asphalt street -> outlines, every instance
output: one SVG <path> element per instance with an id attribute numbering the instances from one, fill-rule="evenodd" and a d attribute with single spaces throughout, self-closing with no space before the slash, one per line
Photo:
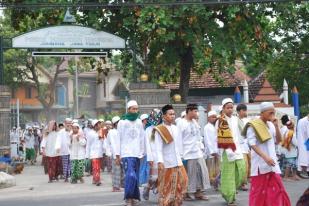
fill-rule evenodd
<path id="1" fill-rule="evenodd" d="M 123 196 L 123 192 L 117 193 L 113 193 L 111 190 L 111 175 L 106 172 L 102 173 L 103 179 L 103 185 L 98 187 L 91 184 L 91 177 L 85 177 L 85 184 L 76 184 L 64 183 L 63 180 L 53 183 L 47 183 L 48 177 L 43 174 L 43 167 L 36 165 L 38 166 L 27 166 L 22 175 L 16 175 L 16 186 L 0 190 L 0 206 L 15 206 L 19 205 L 26 206 L 117 206 L 124 205 Z M 298 199 L 304 191 L 309 185 L 309 180 L 296 181 L 298 182 L 292 181 L 284 182 L 292 202 L 292 205 L 295 205 Z M 202 201 L 184 202 L 183 206 L 200 206 L 204 205 L 215 206 L 222 206 L 226 204 L 219 193 L 213 190 L 207 191 L 210 201 Z M 248 192 L 244 192 L 240 191 L 237 195 L 237 202 L 239 206 L 248 206 Z M 140 205 L 143 206 L 149 206 L 156 205 L 156 196 L 152 194 L 150 200 L 151 201 L 142 201 Z"/>

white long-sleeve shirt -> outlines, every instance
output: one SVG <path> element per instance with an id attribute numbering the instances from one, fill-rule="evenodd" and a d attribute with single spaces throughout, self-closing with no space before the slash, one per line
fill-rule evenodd
<path id="1" fill-rule="evenodd" d="M 43 138 L 42 143 L 41 141 L 41 146 L 42 150 L 43 148 L 45 149 L 45 153 L 47 157 L 55 157 L 59 155 L 56 153 L 55 144 L 56 146 L 57 136 L 57 132 L 55 131 L 51 131 L 53 132 L 49 132 L 47 136 Z"/>
<path id="2" fill-rule="evenodd" d="M 307 171 L 309 171 L 309 151 L 307 150 L 305 144 L 307 140 L 308 142 L 309 136 L 309 117 L 307 116 L 299 120 L 297 130 L 298 149 L 298 170 L 301 171 L 301 166 L 305 166 L 307 167 Z"/>
<path id="3" fill-rule="evenodd" d="M 259 141 L 253 128 L 249 127 L 247 131 L 247 136 L 248 142 L 250 146 L 256 145 L 257 146 L 266 154 L 275 161 L 275 166 L 270 166 L 265 162 L 263 158 L 256 153 L 252 148 L 251 153 L 251 176 L 257 176 L 260 174 L 265 174 L 270 172 L 274 172 L 280 174 L 281 172 L 277 159 L 275 148 L 276 131 L 275 127 L 272 122 L 267 122 L 268 130 L 271 136 L 271 139 L 263 143 Z"/>
<path id="4" fill-rule="evenodd" d="M 70 153 L 70 145 L 71 143 L 70 132 L 65 130 L 65 127 L 58 132 L 57 140 L 56 141 L 55 148 L 56 150 L 60 149 L 60 155 L 69 155 Z"/>
<path id="5" fill-rule="evenodd" d="M 154 126 L 149 126 L 145 131 L 145 141 L 147 157 L 147 161 L 157 163 L 158 160 L 157 155 L 155 141 L 153 140 L 151 140 L 152 133 L 154 128 Z"/>
<path id="6" fill-rule="evenodd" d="M 104 140 L 99 138 L 99 134 L 94 130 L 92 130 L 88 132 L 87 142 L 86 151 L 86 157 L 92 159 L 99 158 L 103 157 L 104 147 Z"/>
<path id="7" fill-rule="evenodd" d="M 19 132 L 17 131 L 13 132 L 15 131 L 11 131 L 10 134 L 10 142 L 13 143 L 19 143 Z"/>
<path id="8" fill-rule="evenodd" d="M 156 162 L 160 163 L 163 163 L 165 168 L 171 168 L 183 165 L 179 149 L 182 142 L 180 134 L 176 125 L 165 125 L 166 127 L 169 131 L 173 138 L 172 142 L 168 144 L 165 144 L 162 139 L 158 132 L 155 132 L 155 136 L 156 154 L 158 161 Z"/>
<path id="9" fill-rule="evenodd" d="M 236 146 L 236 150 L 234 151 L 231 149 L 220 149 L 221 157 L 224 150 L 225 151 L 227 155 L 227 157 L 229 161 L 233 161 L 241 159 L 243 159 L 243 154 L 240 143 L 239 138 L 240 134 L 239 133 L 238 125 L 238 121 L 236 116 L 232 116 L 230 117 L 226 116 L 226 119 L 227 121 L 232 134 L 233 140 Z M 216 131 L 218 128 L 219 121 L 216 122 L 216 123 Z"/>
<path id="10" fill-rule="evenodd" d="M 113 159 L 116 159 L 116 155 L 117 145 L 121 144 L 120 143 L 120 142 L 117 129 L 114 128 L 114 129 L 109 130 L 108 135 L 107 133 L 106 144 L 106 149 L 108 156 L 112 156 Z"/>
<path id="11" fill-rule="evenodd" d="M 142 122 L 140 119 L 138 119 L 134 121 L 124 120 L 120 120 L 117 127 L 120 143 L 121 144 L 117 145 L 116 151 L 116 155 L 120 155 L 122 157 L 120 158 L 130 157 L 134 157 L 141 158 L 144 156 L 145 152 L 145 133 Z"/>
<path id="12" fill-rule="evenodd" d="M 204 143 L 205 147 L 206 155 L 209 156 L 212 154 L 217 153 L 217 154 L 219 153 L 218 148 L 217 131 L 214 124 L 208 123 L 207 123 L 204 128 Z"/>
<path id="13" fill-rule="evenodd" d="M 25 145 L 27 147 L 25 148 L 32 149 L 34 148 L 35 141 L 35 138 L 32 132 L 31 134 L 27 132 L 27 133 L 24 134 Z"/>
<path id="14" fill-rule="evenodd" d="M 244 127 L 249 121 L 249 119 L 248 118 L 244 118 L 240 119 L 241 118 L 237 117 L 238 123 L 238 129 L 239 131 L 237 132 L 239 136 L 239 141 L 241 149 L 244 154 L 248 154 L 250 151 L 250 149 L 246 138 L 242 136 L 242 131 Z"/>
<path id="15" fill-rule="evenodd" d="M 81 160 L 85 159 L 86 155 L 86 140 L 83 133 L 81 132 L 77 133 L 79 134 L 73 134 L 71 131 L 70 136 L 71 140 L 70 151 L 70 159 L 73 160 Z M 79 136 L 78 140 L 77 137 L 77 136 Z"/>
<path id="16" fill-rule="evenodd" d="M 290 150 L 288 150 L 282 146 L 281 147 L 281 152 L 285 157 L 286 158 L 296 158 L 297 156 L 297 145 L 296 132 L 295 130 L 290 144 Z M 284 141 L 287 137 L 287 133 L 288 135 L 289 129 L 285 126 L 281 128 L 282 141 Z"/>
<path id="17" fill-rule="evenodd" d="M 203 158 L 203 152 L 200 145 L 200 138 L 201 140 L 200 130 L 197 123 L 196 124 L 195 120 L 189 121 L 185 119 L 182 119 L 178 121 L 177 126 L 179 130 L 179 134 L 182 142 L 182 148 L 180 148 L 180 152 L 182 155 L 183 159 L 187 160 L 192 159 L 196 159 Z"/>

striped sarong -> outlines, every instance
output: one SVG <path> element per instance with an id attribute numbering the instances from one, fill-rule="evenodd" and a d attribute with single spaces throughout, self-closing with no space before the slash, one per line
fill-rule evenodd
<path id="1" fill-rule="evenodd" d="M 116 160 L 114 159 L 112 159 L 112 184 L 114 188 L 120 189 L 121 185 L 121 167 L 120 165 L 116 165 Z"/>
<path id="2" fill-rule="evenodd" d="M 210 188 L 209 174 L 208 171 L 205 161 L 203 158 L 199 158 L 201 159 L 192 159 L 187 161 L 186 169 L 188 177 L 188 193 L 195 193 L 198 191 L 205 191 L 205 190 Z"/>
<path id="3" fill-rule="evenodd" d="M 122 161 L 125 173 L 125 188 L 124 199 L 133 199 L 140 200 L 139 181 L 139 171 L 140 161 L 138 158 L 132 157 L 125 157 L 127 158 L 122 158 Z"/>
<path id="4" fill-rule="evenodd" d="M 235 201 L 236 199 L 236 190 L 242 185 L 244 177 L 246 172 L 246 168 L 245 163 L 243 159 L 229 162 L 227 156 L 226 152 L 224 151 L 222 156 L 221 169 L 221 186 L 220 190 L 223 198 L 225 199 L 227 203 L 231 203 Z"/>
<path id="5" fill-rule="evenodd" d="M 62 162 L 63 174 L 65 179 L 68 179 L 70 177 L 71 173 L 71 168 L 70 155 L 63 155 L 61 156 Z"/>
<path id="6" fill-rule="evenodd" d="M 159 196 L 159 201 L 158 205 L 161 206 L 171 206 L 169 205 L 177 206 L 182 205 L 183 199 L 183 197 L 187 190 L 188 183 L 188 179 L 186 171 L 183 165 L 179 167 L 169 168 L 164 169 L 164 171 L 159 171 L 159 184 L 158 188 Z"/>

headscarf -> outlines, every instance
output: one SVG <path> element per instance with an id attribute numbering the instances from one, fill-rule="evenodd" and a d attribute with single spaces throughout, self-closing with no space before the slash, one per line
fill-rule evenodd
<path id="1" fill-rule="evenodd" d="M 56 121 L 55 120 L 51 120 L 48 124 L 47 132 L 51 132 L 54 131 L 53 128 L 56 123 Z"/>

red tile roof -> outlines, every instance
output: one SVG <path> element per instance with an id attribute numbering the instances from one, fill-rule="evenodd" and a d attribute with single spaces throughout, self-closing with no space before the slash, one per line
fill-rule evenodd
<path id="1" fill-rule="evenodd" d="M 254 79 L 249 82 L 249 96 L 250 102 L 261 102 L 265 101 L 280 102 L 280 98 L 269 82 L 266 78 L 266 76 L 265 72 L 262 72 Z"/>
<path id="2" fill-rule="evenodd" d="M 209 70 L 207 70 L 204 74 L 200 75 L 195 72 L 191 71 L 190 75 L 190 79 L 189 86 L 191 89 L 202 88 L 209 88 L 230 87 L 235 87 L 241 85 L 242 81 L 246 79 L 247 81 L 251 79 L 250 77 L 243 72 L 241 70 L 237 69 L 234 74 L 229 73 L 227 72 L 223 72 L 219 74 L 217 72 L 213 72 Z M 178 89 L 179 87 L 179 81 L 178 81 L 174 83 L 166 83 L 163 88 L 174 89 Z"/>

